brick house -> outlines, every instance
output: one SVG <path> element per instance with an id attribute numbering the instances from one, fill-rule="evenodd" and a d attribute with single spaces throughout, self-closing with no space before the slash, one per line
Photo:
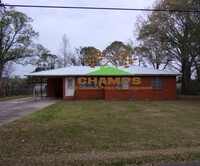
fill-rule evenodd
<path id="1" fill-rule="evenodd" d="M 180 74 L 168 71 L 160 70 L 137 66 L 131 66 L 128 68 L 121 67 L 117 68 L 109 66 L 100 66 L 93 68 L 86 66 L 69 66 L 69 67 L 57 69 L 46 71 L 37 72 L 29 74 L 28 76 L 34 78 L 47 78 L 47 97 L 61 97 L 65 100 L 74 100 L 72 99 L 81 100 L 99 99 L 108 100 L 170 100 L 176 99 L 176 76 Z"/>

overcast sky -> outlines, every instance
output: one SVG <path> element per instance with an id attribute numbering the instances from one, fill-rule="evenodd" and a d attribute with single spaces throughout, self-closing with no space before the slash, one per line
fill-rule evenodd
<path id="1" fill-rule="evenodd" d="M 117 11 L 95 10 L 84 10 L 62 9 L 52 9 L 30 8 L 16 8 L 16 10 L 23 12 L 33 19 L 33 23 L 32 24 L 35 31 L 39 32 L 39 37 L 36 42 L 40 43 L 54 54 L 59 54 L 62 41 L 62 37 L 65 33 L 69 40 L 71 46 L 72 52 L 75 47 L 86 46 L 93 46 L 101 50 L 102 50 L 112 42 L 118 40 L 116 41 L 120 41 L 127 42 L 129 38 L 133 39 L 133 34 L 135 23 L 137 16 L 142 14 L 142 12 L 130 11 Z M 151 8 L 151 7 L 155 0 L 136 0 L 138 1 L 130 0 L 55 0 L 36 0 L 32 1 L 28 0 L 2 0 L 3 3 L 11 4 L 44 5 L 72 6 L 84 6 L 99 7 L 142 8 Z M 24 67 L 17 66 L 16 70 L 14 74 L 21 75 L 26 74 L 33 69 L 29 67 L 24 68 Z"/>

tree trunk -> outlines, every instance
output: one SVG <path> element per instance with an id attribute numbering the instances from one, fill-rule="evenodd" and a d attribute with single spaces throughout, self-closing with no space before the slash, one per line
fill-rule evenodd
<path id="1" fill-rule="evenodd" d="M 188 61 L 184 59 L 183 61 L 182 59 L 182 93 L 184 94 L 188 94 L 189 92 L 188 90 L 191 77 L 191 67 L 188 62 Z"/>
<path id="2" fill-rule="evenodd" d="M 198 67 L 196 68 L 197 76 L 197 80 L 199 84 L 200 82 L 200 67 Z"/>
<path id="3" fill-rule="evenodd" d="M 194 61 L 196 72 L 197 82 L 200 83 L 200 66 L 196 63 L 198 62 Z"/>
<path id="4" fill-rule="evenodd" d="M 0 63 L 0 78 L 2 78 L 3 71 L 4 65 L 1 61 Z"/>
<path id="5" fill-rule="evenodd" d="M 156 69 L 159 69 L 160 65 L 161 64 L 156 64 Z"/>

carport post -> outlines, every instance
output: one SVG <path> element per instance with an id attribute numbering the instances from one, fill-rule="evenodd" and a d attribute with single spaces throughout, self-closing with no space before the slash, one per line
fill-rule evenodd
<path id="1" fill-rule="evenodd" d="M 33 100 L 36 101 L 36 91 L 35 82 L 35 78 L 33 81 Z"/>
<path id="2" fill-rule="evenodd" d="M 42 77 L 40 81 L 41 81 L 40 91 L 41 93 L 41 99 L 43 99 L 42 88 L 42 83 L 43 85 L 42 79 Z"/>

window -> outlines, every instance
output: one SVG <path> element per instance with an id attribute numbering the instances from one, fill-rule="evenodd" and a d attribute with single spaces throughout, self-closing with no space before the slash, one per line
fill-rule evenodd
<path id="1" fill-rule="evenodd" d="M 161 77 L 156 77 L 152 79 L 152 88 L 155 89 L 163 89 L 163 78 Z"/>
<path id="2" fill-rule="evenodd" d="M 130 85 L 129 82 L 122 83 L 122 79 L 120 79 L 120 84 L 118 84 L 116 85 L 116 89 L 121 90 L 129 89 Z"/>
<path id="3" fill-rule="evenodd" d="M 92 83 L 90 84 L 86 83 L 85 85 L 82 85 L 83 88 L 88 89 L 99 89 L 99 85 L 97 84 Z"/>
<path id="4" fill-rule="evenodd" d="M 67 88 L 68 89 L 72 89 L 73 87 L 73 80 L 72 79 L 68 79 Z"/>
<path id="5" fill-rule="evenodd" d="M 99 85 L 97 84 L 92 84 L 94 83 L 90 84 L 83 84 L 79 85 L 79 88 L 82 89 L 88 89 L 86 90 L 90 89 L 92 90 L 93 89 L 99 89 Z"/>
<path id="6" fill-rule="evenodd" d="M 99 84 L 95 84 L 94 81 L 91 81 L 90 85 L 88 82 L 88 79 L 87 79 L 85 84 L 80 84 L 79 87 L 81 89 L 85 89 L 89 90 L 92 89 L 90 90 L 99 89 Z M 95 79 L 93 78 L 95 77 L 91 77 L 91 80 Z M 97 81 L 98 83 L 98 80 Z"/>

